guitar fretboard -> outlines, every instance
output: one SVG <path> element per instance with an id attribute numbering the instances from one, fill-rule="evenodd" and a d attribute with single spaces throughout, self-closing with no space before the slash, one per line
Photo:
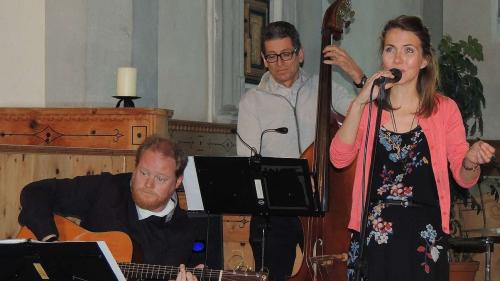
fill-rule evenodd
<path id="1" fill-rule="evenodd" d="M 124 275 L 127 279 L 138 280 L 144 279 L 161 280 L 175 280 L 179 271 L 179 267 L 173 266 L 151 265 L 147 264 L 125 263 L 119 263 L 119 266 Z M 186 271 L 190 272 L 197 277 L 199 281 L 214 281 L 218 280 L 223 281 L 236 281 L 240 280 L 249 281 L 253 280 L 258 281 L 263 281 L 267 279 L 265 274 L 253 272 L 229 271 L 192 268 L 186 268 Z"/>

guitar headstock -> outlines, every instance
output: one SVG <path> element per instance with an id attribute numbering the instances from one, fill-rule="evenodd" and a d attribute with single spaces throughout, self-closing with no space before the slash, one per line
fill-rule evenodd
<path id="1" fill-rule="evenodd" d="M 325 13 L 322 26 L 323 30 L 328 30 L 331 32 L 332 36 L 336 41 L 340 40 L 344 29 L 348 27 L 353 20 L 355 12 L 352 9 L 351 0 L 335 0 L 330 6 Z"/>

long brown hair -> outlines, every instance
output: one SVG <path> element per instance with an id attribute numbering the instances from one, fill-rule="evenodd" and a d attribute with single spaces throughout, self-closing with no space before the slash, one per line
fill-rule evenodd
<path id="1" fill-rule="evenodd" d="M 420 107 L 417 113 L 419 116 L 428 117 L 432 114 L 435 109 L 437 100 L 436 95 L 439 71 L 434 49 L 431 45 L 430 40 L 430 34 L 428 29 L 419 17 L 413 16 L 402 15 L 387 22 L 383 29 L 380 39 L 380 53 L 382 54 L 384 47 L 386 34 L 389 31 L 397 28 L 402 30 L 411 32 L 419 38 L 423 52 L 423 56 L 428 62 L 427 66 L 419 71 L 417 85 L 417 91 L 420 97 Z M 382 103 L 382 107 L 385 109 L 393 109 L 389 101 L 390 89 Z"/>

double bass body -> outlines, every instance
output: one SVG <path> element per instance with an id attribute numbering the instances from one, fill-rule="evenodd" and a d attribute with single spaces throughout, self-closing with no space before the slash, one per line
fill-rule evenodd
<path id="1" fill-rule="evenodd" d="M 301 217 L 304 234 L 304 243 L 302 263 L 297 273 L 288 280 L 294 281 L 317 280 L 347 280 L 347 254 L 350 235 L 347 229 L 350 213 L 352 195 L 351 194 L 354 175 L 354 164 L 342 170 L 335 169 L 329 161 L 329 147 L 332 137 L 338 129 L 342 116 L 331 111 L 331 66 L 322 63 L 320 67 L 319 80 L 318 101 L 315 142 L 304 153 L 302 157 L 307 158 L 312 172 L 315 191 L 320 198 L 322 214 L 317 217 Z M 322 28 L 322 50 L 334 40 L 339 40 L 343 30 L 343 21 L 342 16 L 351 5 L 346 0 L 337 0 L 325 12 Z"/>

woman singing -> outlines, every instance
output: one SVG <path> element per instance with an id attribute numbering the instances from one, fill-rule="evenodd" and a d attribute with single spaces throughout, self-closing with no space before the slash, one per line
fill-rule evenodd
<path id="1" fill-rule="evenodd" d="M 450 208 L 450 190 L 448 172 L 449 167 L 456 182 L 463 187 L 472 187 L 480 176 L 480 164 L 489 163 L 496 150 L 486 142 L 478 141 L 469 148 L 460 112 L 455 102 L 436 91 L 438 72 L 435 55 L 431 46 L 429 31 L 418 17 L 403 15 L 389 21 L 382 30 L 380 50 L 383 70 L 377 72 L 369 78 L 358 96 L 353 102 L 344 122 L 332 141 L 330 149 L 331 162 L 338 168 L 346 167 L 357 157 L 356 175 L 354 180 L 352 208 L 349 227 L 353 232 L 349 256 L 350 265 L 356 264 L 361 242 L 365 243 L 363 274 L 365 280 L 375 281 L 436 280 L 448 280 L 447 240 L 449 232 Z M 368 123 L 370 91 L 375 80 L 380 77 L 394 77 L 389 69 L 397 68 L 403 74 L 398 82 L 385 84 L 387 94 L 380 104 L 373 104 L 371 121 L 375 123 L 376 107 L 382 106 L 381 129 L 376 133 L 374 124 L 370 126 L 365 166 L 363 170 L 365 138 Z M 362 188 L 363 171 L 365 171 L 365 192 L 368 185 L 368 172 L 372 161 L 374 166 L 370 198 L 366 199 L 369 207 L 365 241 L 359 241 L 363 207 Z M 376 158 L 371 160 L 373 141 L 375 137 Z M 352 266 L 348 273 L 351 281 L 355 270 Z M 374 87 L 373 100 L 378 96 L 378 86 Z"/>

